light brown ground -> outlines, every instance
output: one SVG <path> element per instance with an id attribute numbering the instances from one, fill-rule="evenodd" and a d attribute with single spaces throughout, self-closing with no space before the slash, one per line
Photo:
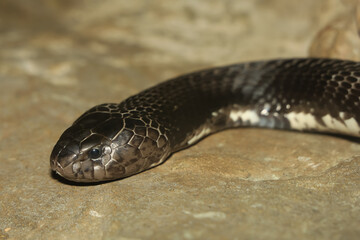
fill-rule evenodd
<path id="1" fill-rule="evenodd" d="M 159 0 L 117 1 L 113 0 L 77 2 L 54 0 L 37 4 L 33 1 L 3 0 L 0 4 L 0 203 L 0 239 L 360 239 L 360 145 L 356 142 L 331 136 L 258 129 L 243 129 L 229 130 L 209 137 L 193 147 L 175 154 L 164 164 L 147 172 L 122 180 L 95 186 L 77 186 L 67 185 L 49 176 L 49 153 L 64 129 L 83 112 L 94 105 L 104 102 L 118 102 L 130 95 L 170 77 L 204 67 L 257 59 L 307 56 L 309 47 L 313 46 L 312 55 L 320 54 L 335 42 L 320 48 L 315 48 L 324 35 L 319 36 L 312 42 L 317 32 L 325 27 L 340 14 L 352 14 L 337 0 L 308 0 L 298 1 L 278 0 L 256 1 L 164 1 Z M 347 39 L 336 43 L 349 49 Z M 357 59 L 356 48 L 350 58 Z M 337 36 L 330 32 L 328 36 Z"/>

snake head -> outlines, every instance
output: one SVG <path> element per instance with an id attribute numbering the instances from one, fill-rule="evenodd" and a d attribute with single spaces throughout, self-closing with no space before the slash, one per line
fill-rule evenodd
<path id="1" fill-rule="evenodd" d="M 166 137 L 158 125 L 144 118 L 126 113 L 112 112 L 111 104 L 105 104 L 94 107 L 85 113 L 70 127 L 63 133 L 54 147 L 50 157 L 50 161 L 51 169 L 63 177 L 71 181 L 80 182 L 95 182 L 112 180 L 126 177 L 138 173 L 161 163 L 170 154 L 169 145 Z"/>

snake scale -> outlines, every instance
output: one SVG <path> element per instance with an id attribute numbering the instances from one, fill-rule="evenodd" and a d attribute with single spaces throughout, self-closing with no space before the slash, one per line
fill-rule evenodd
<path id="1" fill-rule="evenodd" d="M 360 63 L 342 60 L 313 58 L 296 58 L 249 62 L 214 68 L 199 71 L 174 78 L 147 89 L 119 103 L 106 103 L 93 107 L 78 118 L 62 135 L 54 147 L 50 157 L 51 169 L 68 180 L 78 182 L 97 182 L 118 179 L 138 173 L 160 164 L 174 152 L 190 146 L 209 134 L 228 128 L 249 126 L 282 129 L 324 132 L 332 132 L 360 137 Z"/>

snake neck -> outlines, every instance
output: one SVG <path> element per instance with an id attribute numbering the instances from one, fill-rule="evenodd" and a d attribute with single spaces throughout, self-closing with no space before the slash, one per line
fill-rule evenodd
<path id="1" fill-rule="evenodd" d="M 178 150 L 186 147 L 198 141 L 202 138 L 214 132 L 233 127 L 250 126 L 283 129 L 328 132 L 334 132 L 348 135 L 359 136 L 360 109 L 359 105 L 360 89 L 360 64 L 355 62 L 329 59 L 294 59 L 254 62 L 210 69 L 181 76 L 144 91 L 126 100 L 123 106 L 130 108 L 141 105 L 151 117 L 157 119 L 166 131 L 172 150 Z"/>

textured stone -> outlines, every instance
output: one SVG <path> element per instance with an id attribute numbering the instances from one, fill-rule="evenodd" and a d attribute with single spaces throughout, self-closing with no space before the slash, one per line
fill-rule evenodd
<path id="1" fill-rule="evenodd" d="M 356 0 L 347 0 L 343 2 L 346 3 L 348 10 L 338 15 L 335 19 L 331 21 L 322 29 L 318 33 L 312 42 L 309 53 L 311 56 L 318 57 L 328 57 L 344 59 L 352 59 L 358 61 L 360 60 L 360 40 L 359 36 L 360 32 L 360 1 Z"/>
<path id="2" fill-rule="evenodd" d="M 79 186 L 60 181 L 50 175 L 49 156 L 53 146 L 64 129 L 83 112 L 94 105 L 105 102 L 117 102 L 167 78 L 199 68 L 242 61 L 283 57 L 305 56 L 312 40 L 317 32 L 338 16 L 349 13 L 347 7 L 337 0 L 297 1 L 278 0 L 256 1 L 184 1 L 144 0 L 132 1 L 96 0 L 78 1 L 48 0 L 38 4 L 33 1 L 3 0 L 0 4 L 0 181 L 0 239 L 360 239 L 360 147 L 357 139 L 348 139 L 335 136 L 259 129 L 239 129 L 225 131 L 206 138 L 195 146 L 175 154 L 161 166 L 129 178 L 104 184 Z M 344 48 L 348 48 L 347 41 L 343 41 Z"/>

